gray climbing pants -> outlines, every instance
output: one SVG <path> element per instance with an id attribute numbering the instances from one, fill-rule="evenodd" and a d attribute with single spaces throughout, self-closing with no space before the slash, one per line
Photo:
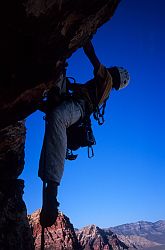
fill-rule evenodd
<path id="1" fill-rule="evenodd" d="M 46 126 L 43 144 L 40 157 L 39 168 L 38 174 L 41 179 L 46 181 L 46 182 L 50 180 L 60 184 L 64 169 L 65 155 L 66 157 L 67 141 L 66 128 L 67 128 L 79 120 L 83 115 L 83 110 L 81 105 L 75 101 L 69 100 L 70 101 L 65 101 L 60 105 L 54 109 L 47 115 L 46 122 Z"/>

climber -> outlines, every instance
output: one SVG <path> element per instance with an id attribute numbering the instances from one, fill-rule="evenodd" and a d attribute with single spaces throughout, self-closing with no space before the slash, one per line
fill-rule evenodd
<path id="1" fill-rule="evenodd" d="M 57 200 L 57 190 L 62 178 L 67 146 L 67 138 L 66 129 L 73 124 L 84 117 L 86 113 L 91 114 L 93 113 L 97 105 L 101 105 L 103 102 L 109 95 L 112 89 L 119 90 L 128 85 L 129 77 L 128 71 L 121 67 L 116 67 L 107 68 L 102 65 L 96 55 L 91 41 L 88 41 L 83 48 L 85 53 L 94 67 L 94 78 L 86 83 L 84 84 L 74 84 L 70 86 L 73 92 L 72 97 L 62 101 L 62 103 L 55 107 L 48 110 L 47 114 L 45 135 L 40 158 L 39 171 L 39 177 L 46 182 L 45 198 L 45 202 L 41 209 L 40 222 L 43 227 L 47 227 L 53 225 L 58 215 L 58 208 L 59 204 Z"/>

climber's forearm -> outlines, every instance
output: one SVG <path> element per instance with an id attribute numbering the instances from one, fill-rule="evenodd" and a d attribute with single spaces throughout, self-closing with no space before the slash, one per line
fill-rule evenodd
<path id="1" fill-rule="evenodd" d="M 95 53 L 94 47 L 93 46 L 91 42 L 92 41 L 88 41 L 83 47 L 85 53 L 89 59 L 92 64 L 94 68 L 94 71 L 97 72 L 100 65 L 100 62 Z"/>

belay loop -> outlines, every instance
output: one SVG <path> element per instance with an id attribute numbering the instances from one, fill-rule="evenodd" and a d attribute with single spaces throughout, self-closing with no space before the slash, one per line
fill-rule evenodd
<path id="1" fill-rule="evenodd" d="M 97 106 L 96 109 L 93 114 L 95 120 L 97 121 L 99 125 L 101 125 L 105 122 L 104 117 L 105 112 L 106 102 L 108 98 L 103 102 L 104 103 L 100 106 L 102 107 Z"/>

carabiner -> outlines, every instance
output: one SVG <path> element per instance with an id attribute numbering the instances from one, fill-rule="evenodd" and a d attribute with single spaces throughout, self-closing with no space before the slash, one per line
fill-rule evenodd
<path id="1" fill-rule="evenodd" d="M 92 146 L 88 146 L 88 158 L 90 158 L 94 157 L 94 151 Z"/>
<path id="2" fill-rule="evenodd" d="M 104 124 L 105 120 L 104 121 L 104 116 L 100 114 L 98 120 L 98 124 L 100 125 Z"/>

